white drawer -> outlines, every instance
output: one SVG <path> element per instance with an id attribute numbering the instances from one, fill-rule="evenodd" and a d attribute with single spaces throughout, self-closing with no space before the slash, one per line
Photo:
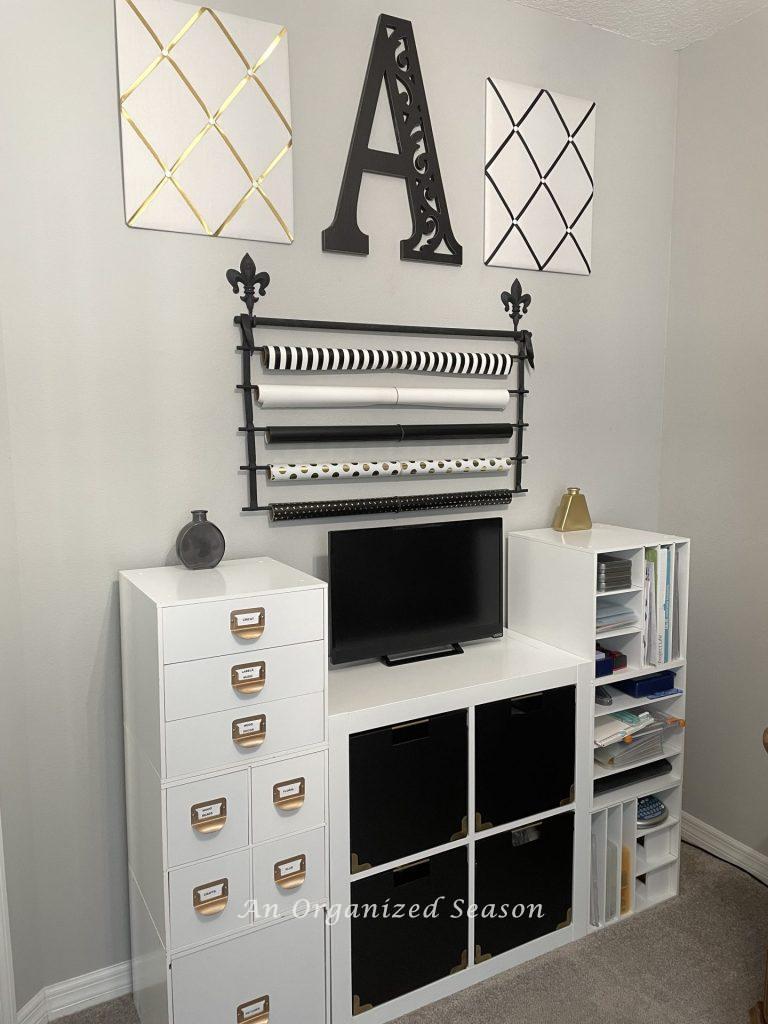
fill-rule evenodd
<path id="1" fill-rule="evenodd" d="M 250 849 L 171 870 L 169 875 L 171 947 L 175 950 L 206 941 L 250 926 L 252 922 L 250 873 L 251 863 Z"/>
<path id="2" fill-rule="evenodd" d="M 166 607 L 163 614 L 164 663 L 170 663 L 207 658 L 228 654 L 246 654 L 250 651 L 322 639 L 324 634 L 324 590 L 317 589 L 222 601 Z"/>
<path id="3" fill-rule="evenodd" d="M 257 843 L 321 825 L 325 822 L 325 799 L 326 759 L 323 751 L 253 768 L 252 773 L 251 797 L 252 803 L 252 842 Z"/>
<path id="4" fill-rule="evenodd" d="M 325 1024 L 325 926 L 321 917 L 279 922 L 201 951 L 175 958 L 172 971 L 174 1017 L 178 1024 L 247 1024 L 260 1021 L 264 998 L 269 998 L 269 1024 Z"/>
<path id="5" fill-rule="evenodd" d="M 317 693 L 291 699 L 263 703 L 249 713 L 243 709 L 243 713 L 229 711 L 166 723 L 166 769 L 168 778 L 199 773 L 247 761 L 266 758 L 293 749 L 323 743 L 325 735 L 324 694 Z"/>
<path id="6" fill-rule="evenodd" d="M 166 792 L 166 809 L 168 865 L 172 867 L 246 847 L 249 843 L 249 772 L 244 770 L 207 780 L 169 788 Z"/>
<path id="7" fill-rule="evenodd" d="M 226 710 L 243 708 L 246 715 L 254 704 L 323 690 L 325 670 L 324 645 L 321 641 L 259 651 L 257 656 L 242 654 L 172 664 L 165 667 L 165 716 L 168 721 Z"/>
<path id="8" fill-rule="evenodd" d="M 261 915 L 275 911 L 265 911 L 266 907 L 277 907 L 280 914 L 291 914 L 298 901 L 316 903 L 323 901 L 327 894 L 325 859 L 325 827 L 286 837 L 253 848 L 253 897 L 257 924 Z"/>

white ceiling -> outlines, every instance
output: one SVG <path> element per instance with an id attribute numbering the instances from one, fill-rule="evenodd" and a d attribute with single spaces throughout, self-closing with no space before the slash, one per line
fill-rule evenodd
<path id="1" fill-rule="evenodd" d="M 768 0 L 520 0 L 524 5 L 579 21 L 649 43 L 680 49 L 698 40 L 704 39 L 768 6 Z"/>

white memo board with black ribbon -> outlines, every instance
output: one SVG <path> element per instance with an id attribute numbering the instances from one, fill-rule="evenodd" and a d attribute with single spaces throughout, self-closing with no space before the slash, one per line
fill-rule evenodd
<path id="1" fill-rule="evenodd" d="M 485 221 L 484 261 L 487 265 L 586 275 L 591 273 L 592 249 L 592 216 L 594 192 L 595 103 L 530 86 L 489 78 L 486 83 Z"/>

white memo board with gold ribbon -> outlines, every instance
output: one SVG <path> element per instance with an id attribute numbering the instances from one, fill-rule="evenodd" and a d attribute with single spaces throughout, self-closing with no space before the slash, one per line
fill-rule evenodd
<path id="1" fill-rule="evenodd" d="M 136 227 L 287 243 L 293 240 L 292 138 L 287 31 L 282 26 L 173 0 L 116 0 L 116 14 L 124 193 L 127 224 Z"/>

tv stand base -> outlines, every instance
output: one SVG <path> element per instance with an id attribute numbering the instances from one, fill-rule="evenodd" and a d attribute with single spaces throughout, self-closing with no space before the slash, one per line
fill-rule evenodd
<path id="1" fill-rule="evenodd" d="M 391 667 L 439 658 L 463 654 L 464 651 L 460 644 L 455 643 L 446 647 L 442 647 L 419 652 L 392 656 L 388 655 L 384 655 L 381 660 L 386 666 Z"/>

